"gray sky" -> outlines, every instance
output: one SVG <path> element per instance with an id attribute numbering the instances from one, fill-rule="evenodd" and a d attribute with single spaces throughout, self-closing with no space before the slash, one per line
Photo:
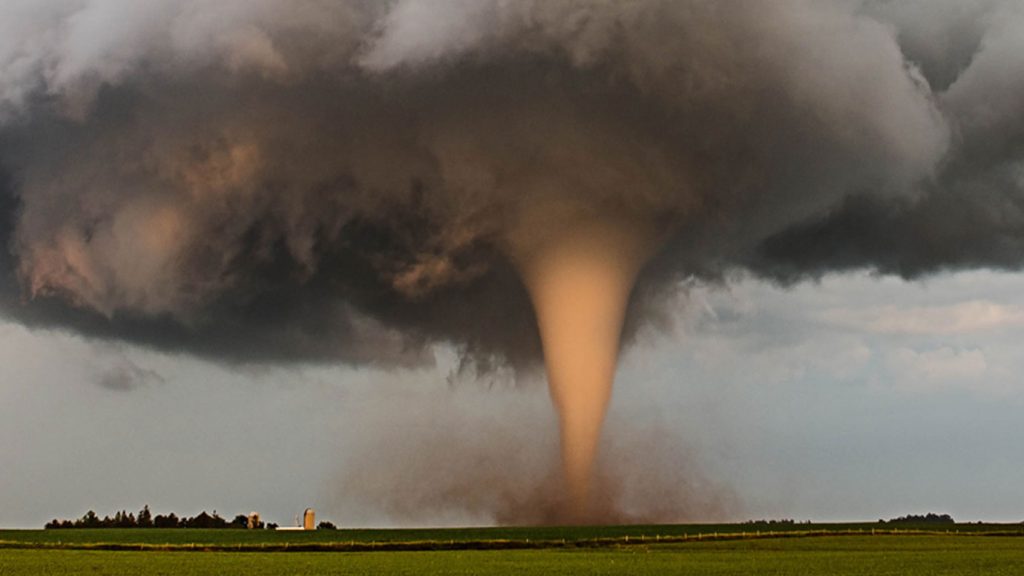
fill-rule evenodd
<path id="1" fill-rule="evenodd" d="M 822 520 L 870 520 L 910 513 L 947 512 L 962 520 L 1020 521 L 1024 516 L 1024 463 L 1018 455 L 1024 432 L 1018 421 L 1024 397 L 1019 376 L 1024 367 L 1020 336 L 1024 330 L 1024 275 L 977 272 L 935 277 L 918 284 L 860 274 L 833 276 L 785 290 L 758 281 L 737 279 L 725 289 L 695 285 L 675 306 L 674 327 L 646 332 L 623 359 L 605 434 L 605 462 L 628 469 L 630 450 L 651 450 L 636 439 L 654 429 L 667 454 L 686 453 L 685 465 L 657 472 L 680 484 L 700 479 L 704 491 L 728 502 L 704 520 L 771 517 Z M 37 527 L 53 517 L 76 517 L 91 508 L 102 514 L 149 504 L 154 511 L 190 514 L 215 509 L 225 516 L 259 509 L 269 520 L 284 523 L 309 504 L 340 525 L 382 525 L 488 523 L 487 505 L 458 504 L 425 511 L 402 509 L 398 492 L 419 491 L 424 500 L 459 485 L 460 476 L 488 485 L 487 476 L 465 469 L 468 462 L 492 467 L 514 450 L 517 471 L 551 459 L 557 450 L 554 417 L 542 385 L 450 379 L 454 355 L 437 348 L 438 368 L 398 371 L 315 368 L 231 369 L 186 357 L 97 343 L 62 333 L 38 331 L 0 323 L 0 527 Z M 534 473 L 512 472 L 522 491 L 543 480 Z M 644 482 L 642 471 L 624 471 L 626 481 Z M 423 465 L 416 454 L 445 454 Z"/>

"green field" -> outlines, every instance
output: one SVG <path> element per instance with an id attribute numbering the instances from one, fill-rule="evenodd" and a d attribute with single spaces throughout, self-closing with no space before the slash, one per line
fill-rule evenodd
<path id="1" fill-rule="evenodd" d="M 230 530 L 113 530 L 0 531 L 0 576 L 54 574 L 126 575 L 131 574 L 179 575 L 218 574 L 275 575 L 354 574 L 692 574 L 715 575 L 750 574 L 793 575 L 1024 575 L 1024 537 L 991 533 L 1020 534 L 1020 526 L 957 525 L 949 533 L 880 533 L 877 525 L 792 525 L 759 530 L 749 525 L 722 526 L 661 526 L 562 528 L 511 528 L 440 530 L 396 530 L 320 531 L 308 533 Z M 384 543 L 371 551 L 351 551 L 352 544 Z M 93 549 L 105 545 L 128 547 L 120 550 Z M 274 551 L 260 551 L 260 546 L 271 546 Z M 400 550 L 407 544 L 417 550 Z M 519 544 L 535 548 L 514 549 Z"/>
<path id="2" fill-rule="evenodd" d="M 641 541 L 680 538 L 696 538 L 703 539 L 813 533 L 859 533 L 868 534 L 884 532 L 910 533 L 915 531 L 960 534 L 975 533 L 1024 535 L 1024 524 L 975 524 L 935 525 L 921 524 L 901 525 L 870 523 L 819 524 L 763 524 L 701 524 L 557 527 L 499 527 L 432 529 L 358 529 L 303 531 L 293 532 L 267 530 L 199 529 L 72 529 L 50 530 L 0 530 L 0 547 L 12 544 L 90 544 L 207 545 L 211 546 L 304 545 L 347 543 L 387 543 L 434 542 L 463 543 L 505 541 L 519 542 L 578 543 L 612 540 L 622 544 L 630 539 Z"/>
<path id="3" fill-rule="evenodd" d="M 879 537 L 863 536 L 837 536 L 793 539 L 761 539 L 576 549 L 323 553 L 313 552 L 278 553 L 258 552 L 123 552 L 68 550 L 0 550 L 0 575 L 13 576 L 45 574 L 156 575 L 243 574 L 247 575 L 390 574 L 661 574 L 733 575 L 738 574 L 807 575 L 955 575 L 1016 576 L 1024 572 L 1024 539 L 1007 537 L 923 536 Z"/>

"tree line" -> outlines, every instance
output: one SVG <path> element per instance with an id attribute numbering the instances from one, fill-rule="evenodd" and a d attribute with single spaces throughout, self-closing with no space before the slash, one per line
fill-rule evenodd
<path id="1" fill-rule="evenodd" d="M 160 514 L 153 516 L 147 504 L 137 515 L 123 510 L 115 513 L 113 517 L 108 515 L 100 518 L 92 509 L 76 520 L 63 520 L 55 519 L 45 524 L 44 529 L 105 528 L 199 528 L 210 529 L 231 528 L 244 529 L 249 527 L 249 516 L 239 514 L 229 521 L 214 512 L 209 515 L 205 510 L 193 517 L 179 517 L 172 512 L 166 515 Z M 277 525 L 256 520 L 253 527 L 259 529 L 276 529 Z"/>
<path id="2" fill-rule="evenodd" d="M 929 513 L 925 515 L 908 515 L 888 520 L 879 520 L 880 523 L 897 524 L 954 524 L 955 520 L 948 514 L 941 514 Z"/>

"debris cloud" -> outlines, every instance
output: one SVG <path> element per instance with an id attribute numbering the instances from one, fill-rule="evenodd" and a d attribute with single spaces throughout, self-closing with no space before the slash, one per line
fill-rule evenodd
<path id="1" fill-rule="evenodd" d="M 561 476 L 556 443 L 557 432 L 540 397 L 510 388 L 486 390 L 465 387 L 444 392 L 430 391 L 411 392 L 417 401 L 396 406 L 389 398 L 363 399 L 351 416 L 375 432 L 370 438 L 350 439 L 338 462 L 338 473 L 330 481 L 328 507 L 355 525 L 367 526 L 440 525 L 546 525 L 584 522 L 614 524 L 736 520 L 744 505 L 727 483 L 708 478 L 709 471 L 693 449 L 694 438 L 680 439 L 651 419 L 611 421 L 608 426 L 608 439 L 594 465 L 587 516 L 583 519 L 567 515 L 567 496 Z M 380 413 L 399 418 L 403 426 L 378 426 Z"/>

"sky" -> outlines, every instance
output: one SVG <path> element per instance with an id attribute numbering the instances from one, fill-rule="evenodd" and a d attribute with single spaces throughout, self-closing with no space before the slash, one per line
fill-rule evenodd
<path id="1" fill-rule="evenodd" d="M 972 519 L 1020 521 L 1022 466 L 1013 455 L 1021 440 L 1018 333 L 1024 328 L 1024 4 L 1019 0 L 387 0 L 10 0 L 0 3 L 0 526 L 37 526 L 50 519 L 149 506 L 156 512 L 238 514 L 255 510 L 284 525 L 308 505 L 342 526 L 541 523 L 559 521 L 864 520 L 932 511 Z M 615 368 L 606 427 L 600 428 Z"/>
<path id="2" fill-rule="evenodd" d="M 1018 421 L 1024 398 L 1018 375 L 1024 370 L 1024 275 L 980 271 L 941 275 L 917 283 L 862 273 L 836 275 L 786 289 L 750 278 L 737 278 L 726 287 L 693 284 L 674 307 L 673 325 L 645 331 L 623 357 L 604 434 L 602 457 L 627 467 L 633 450 L 662 451 L 677 464 L 657 472 L 675 482 L 697 485 L 696 521 L 793 518 L 799 520 L 872 520 L 914 513 L 949 513 L 959 520 L 1020 521 L 1024 465 L 1018 455 L 1024 433 Z M 34 330 L 6 322 L 0 326 L 0 438 L 0 527 L 38 527 L 53 517 L 76 517 L 92 508 L 102 515 L 122 509 L 194 514 L 204 509 L 227 515 L 259 510 L 266 519 L 286 525 L 308 505 L 340 526 L 493 524 L 487 504 L 456 503 L 437 509 L 402 506 L 395 492 L 420 492 L 420 504 L 456 485 L 468 466 L 510 466 L 509 475 L 526 485 L 544 480 L 515 470 L 555 457 L 557 422 L 542 383 L 481 382 L 453 377 L 454 355 L 437 348 L 437 367 L 401 370 L 348 369 L 340 367 L 232 368 L 189 357 L 94 341 L 61 331 Z M 407 476 L 425 466 L 436 469 L 426 487 Z M 415 461 L 416 454 L 436 454 L 439 443 L 448 455 L 424 464 Z M 708 510 L 701 498 L 715 499 L 720 505 Z"/>

